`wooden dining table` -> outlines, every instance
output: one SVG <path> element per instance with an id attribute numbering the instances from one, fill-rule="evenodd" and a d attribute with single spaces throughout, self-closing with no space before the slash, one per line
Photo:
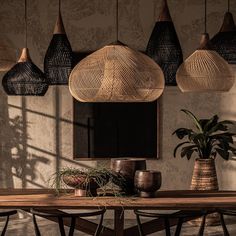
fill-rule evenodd
<path id="1" fill-rule="evenodd" d="M 90 197 L 78 197 L 74 196 L 73 192 L 65 193 L 66 192 L 57 193 L 52 189 L 0 189 L 0 208 L 15 209 L 21 209 L 29 212 L 30 208 L 55 209 L 100 209 L 104 207 L 114 211 L 114 230 L 105 226 L 102 235 L 105 236 L 123 236 L 138 235 L 138 230 L 137 226 L 124 229 L 124 214 L 125 210 L 144 209 L 171 210 L 209 210 L 213 211 L 219 208 L 236 209 L 236 191 L 193 191 L 189 190 L 167 191 L 158 191 L 155 198 L 123 197 L 108 196 Z M 78 218 L 76 224 L 76 228 L 92 236 L 97 227 L 96 223 L 86 219 Z M 156 219 L 143 223 L 144 232 L 148 234 L 164 229 L 163 221 Z M 70 222 L 65 220 L 64 225 L 70 225 Z M 173 220 L 170 225 L 174 225 L 177 223 Z M 190 218 L 185 220 L 190 220 Z"/>

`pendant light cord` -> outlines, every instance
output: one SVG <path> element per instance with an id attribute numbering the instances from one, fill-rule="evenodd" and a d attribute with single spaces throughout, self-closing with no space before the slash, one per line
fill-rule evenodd
<path id="1" fill-rule="evenodd" d="M 24 18 L 25 22 L 25 46 L 27 49 L 27 36 L 28 32 L 27 19 L 27 0 L 25 0 L 24 4 L 25 2 L 25 10 L 24 8 L 25 12 L 25 20 Z"/>
<path id="2" fill-rule="evenodd" d="M 230 12 L 230 0 L 228 0 L 228 12 Z"/>
<path id="3" fill-rule="evenodd" d="M 119 16 L 119 0 L 116 0 L 116 41 L 120 40 L 119 39 L 119 20 L 118 22 Z"/>
<path id="4" fill-rule="evenodd" d="M 58 10 L 60 14 L 61 11 L 61 0 L 58 0 Z"/>
<path id="5" fill-rule="evenodd" d="M 205 20 L 203 21 L 205 21 L 204 26 L 204 30 L 205 32 L 203 33 L 207 33 L 207 0 L 205 0 L 205 15 L 204 16 Z"/>

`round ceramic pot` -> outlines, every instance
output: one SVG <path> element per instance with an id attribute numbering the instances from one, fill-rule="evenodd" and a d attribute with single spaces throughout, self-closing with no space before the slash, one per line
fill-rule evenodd
<path id="1" fill-rule="evenodd" d="M 145 159 L 135 158 L 115 158 L 111 159 L 111 169 L 117 173 L 118 173 L 124 177 L 126 183 L 124 188 L 123 191 L 125 191 L 127 195 L 128 194 L 134 194 L 136 193 L 134 185 L 134 180 L 135 172 L 138 170 L 146 170 L 146 161 Z"/>
<path id="2" fill-rule="evenodd" d="M 134 183 L 140 197 L 155 197 L 155 194 L 158 189 L 160 189 L 162 180 L 161 173 L 161 172 L 149 170 L 138 170 L 140 171 L 136 171 L 135 176 Z"/>
<path id="3" fill-rule="evenodd" d="M 78 196 L 97 196 L 97 190 L 99 187 L 99 186 L 94 179 L 95 178 L 89 178 L 89 179 L 82 175 L 64 175 L 63 178 L 64 183 L 70 187 L 75 188 L 75 195 Z"/>

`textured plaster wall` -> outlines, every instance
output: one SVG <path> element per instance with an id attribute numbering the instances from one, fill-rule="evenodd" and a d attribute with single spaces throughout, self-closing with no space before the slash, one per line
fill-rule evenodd
<path id="1" fill-rule="evenodd" d="M 45 97 L 7 97 L 0 86 L 0 187 L 45 187 L 50 176 L 61 166 L 81 166 L 96 165 L 96 161 L 74 161 L 73 156 L 72 138 L 73 134 L 72 123 L 72 99 L 67 86 L 50 87 Z M 208 117 L 214 114 L 219 114 L 222 118 L 236 120 L 236 85 L 229 93 L 221 94 L 184 94 L 174 87 L 166 87 L 162 101 L 163 125 L 162 130 L 163 134 L 161 160 L 148 161 L 148 166 L 161 171 L 163 176 L 162 189 L 187 189 L 190 184 L 193 166 L 193 160 L 189 161 L 180 158 L 174 159 L 172 153 L 174 148 L 178 141 L 171 134 L 175 128 L 187 125 L 189 121 L 178 111 L 183 107 L 191 110 L 201 117 Z M 115 39 L 115 0 L 62 0 L 63 17 L 68 36 L 74 50 L 79 51 L 91 51 L 99 48 Z M 136 49 L 144 50 L 160 9 L 160 0 L 120 0 L 119 23 L 119 36 L 121 41 Z M 43 60 L 47 47 L 51 38 L 57 13 L 57 0 L 29 0 L 29 30 L 28 43 L 33 61 L 42 68 Z M 181 43 L 185 58 L 198 46 L 200 34 L 203 30 L 203 1 L 195 0 L 169 0 L 169 6 Z M 0 43 L 19 49 L 24 46 L 24 23 L 23 18 L 24 0 L 1 0 L 0 17 Z M 227 162 L 216 160 L 220 186 L 221 189 L 236 189 L 236 161 L 232 160 Z M 219 29 L 226 6 L 226 0 L 208 0 L 208 28 L 211 36 Z M 232 10 L 236 16 L 236 2 L 232 1 Z"/>

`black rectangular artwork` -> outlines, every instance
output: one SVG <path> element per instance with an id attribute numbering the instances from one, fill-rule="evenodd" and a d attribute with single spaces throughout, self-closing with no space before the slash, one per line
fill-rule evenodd
<path id="1" fill-rule="evenodd" d="M 158 141 L 159 116 L 158 118 L 159 104 L 157 101 L 150 103 L 81 103 L 75 100 L 74 101 L 74 157 L 79 158 L 99 158 L 122 157 L 137 157 L 154 158 L 158 157 Z"/>

